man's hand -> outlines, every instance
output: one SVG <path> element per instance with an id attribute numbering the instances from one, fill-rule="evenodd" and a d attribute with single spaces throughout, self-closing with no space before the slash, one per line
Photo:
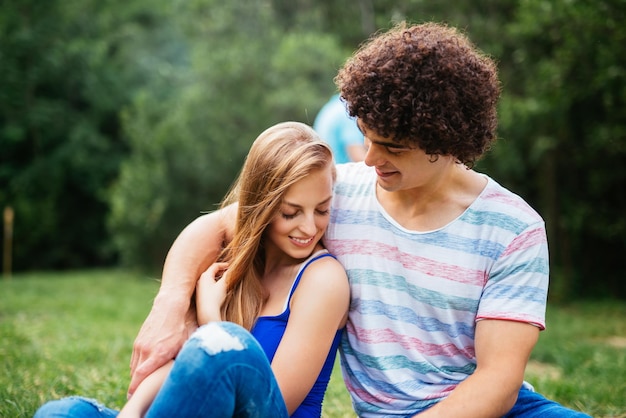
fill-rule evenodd
<path id="1" fill-rule="evenodd" d="M 163 296 L 157 296 L 150 313 L 144 322 L 135 340 L 130 364 L 131 372 L 131 380 L 128 393 L 130 397 L 144 379 L 169 361 L 176 357 L 183 344 L 198 327 L 196 317 L 195 308 L 190 306 L 189 300 L 176 301 L 168 300 Z"/>
<path id="2" fill-rule="evenodd" d="M 177 355 L 183 344 L 197 328 L 197 320 L 195 307 L 190 309 L 191 302 L 198 278 L 218 257 L 224 246 L 232 236 L 236 218 L 236 205 L 234 204 L 226 208 L 199 217 L 186 227 L 177 238 L 168 253 L 164 266 L 161 286 L 150 313 L 142 326 L 134 344 L 130 365 L 131 371 L 131 381 L 128 394 L 134 393 L 137 387 L 143 379 Z"/>

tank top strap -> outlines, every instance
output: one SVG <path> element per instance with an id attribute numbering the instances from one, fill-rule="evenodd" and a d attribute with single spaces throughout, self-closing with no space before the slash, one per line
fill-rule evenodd
<path id="1" fill-rule="evenodd" d="M 326 250 L 321 250 L 314 254 L 309 259 L 304 262 L 299 270 L 295 280 L 291 288 L 287 301 L 287 306 L 286 310 L 290 312 L 290 302 L 293 295 L 305 270 L 310 264 L 319 259 L 325 257 L 331 257 L 336 259 L 337 258 Z"/>

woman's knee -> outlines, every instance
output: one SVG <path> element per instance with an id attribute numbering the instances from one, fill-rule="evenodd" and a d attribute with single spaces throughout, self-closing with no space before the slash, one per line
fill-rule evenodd
<path id="1" fill-rule="evenodd" d="M 224 322 L 214 322 L 199 328 L 184 345 L 150 410 L 159 416 L 175 416 L 174 412 L 182 415 L 182 411 L 190 408 L 208 416 L 233 416 L 233 413 L 241 408 L 247 408 L 252 404 L 254 409 L 260 409 L 271 398 L 272 404 L 284 405 L 281 395 L 265 353 L 254 337 L 245 329 L 232 323 Z M 275 416 L 271 413 L 264 413 L 258 416 Z"/>
<path id="2" fill-rule="evenodd" d="M 175 360 L 172 373 L 190 380 L 201 382 L 205 379 L 211 379 L 227 370 L 232 373 L 251 367 L 271 373 L 271 366 L 262 348 L 252 334 L 243 328 L 233 323 L 227 322 L 212 322 L 199 328 L 185 344 Z"/>
<path id="3" fill-rule="evenodd" d="M 214 356 L 224 353 L 236 354 L 238 352 L 243 353 L 258 352 L 263 355 L 262 349 L 252 334 L 242 327 L 236 324 L 229 322 L 212 322 L 199 328 L 191 337 L 182 350 L 187 348 L 194 349 L 200 349 L 210 356 Z"/>
<path id="4" fill-rule="evenodd" d="M 47 402 L 38 409 L 33 418 L 102 418 L 115 417 L 116 413 L 108 409 L 95 400 L 77 396 L 74 396 Z"/>

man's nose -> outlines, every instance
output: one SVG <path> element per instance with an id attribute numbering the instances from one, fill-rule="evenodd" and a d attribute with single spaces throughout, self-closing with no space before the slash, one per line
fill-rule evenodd
<path id="1" fill-rule="evenodd" d="M 373 166 L 382 165 L 383 161 L 382 154 L 379 146 L 373 144 L 371 142 L 367 148 L 364 160 L 365 164 L 369 166 Z"/>

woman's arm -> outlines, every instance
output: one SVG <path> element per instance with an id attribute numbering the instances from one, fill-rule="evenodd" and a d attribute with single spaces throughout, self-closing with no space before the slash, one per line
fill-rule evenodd
<path id="1" fill-rule="evenodd" d="M 325 257 L 310 264 L 304 272 L 291 301 L 291 311 L 286 330 L 272 362 L 272 369 L 276 377 L 288 410 L 291 415 L 302 402 L 313 386 L 327 357 L 337 330 L 345 325 L 349 303 L 349 285 L 345 271 L 338 261 L 330 257 Z"/>
<path id="2" fill-rule="evenodd" d="M 216 260 L 224 244 L 232 236 L 237 208 L 233 205 L 219 211 L 199 217 L 185 228 L 173 244 L 167 256 L 164 266 L 161 285 L 150 312 L 143 324 L 136 338 L 131 359 L 131 382 L 129 388 L 129 394 L 133 393 L 141 381 L 169 360 L 174 358 L 186 340 L 197 327 L 195 312 L 190 312 L 190 301 L 198 279 L 202 273 Z"/>
<path id="3" fill-rule="evenodd" d="M 151 405 L 173 365 L 173 361 L 171 359 L 169 362 L 155 371 L 142 381 L 133 395 L 122 409 L 117 418 L 139 418 L 143 417 Z"/>
<path id="4" fill-rule="evenodd" d="M 536 326 L 526 323 L 503 320 L 481 320 L 476 324 L 475 345 L 477 365 L 475 372 L 463 382 L 444 400 L 417 416 L 421 418 L 449 417 L 454 416 L 489 418 L 487 417 L 500 417 L 507 413 L 514 405 L 523 380 L 525 368 L 532 350 L 538 339 L 539 330 Z"/>

